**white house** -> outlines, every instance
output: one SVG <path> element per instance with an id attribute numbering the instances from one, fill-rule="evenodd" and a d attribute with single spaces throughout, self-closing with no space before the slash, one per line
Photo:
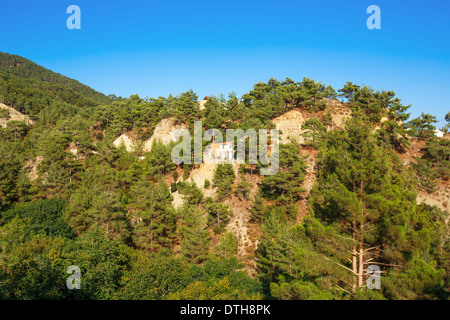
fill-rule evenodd
<path id="1" fill-rule="evenodd" d="M 206 157 L 210 160 L 221 160 L 225 161 L 230 160 L 234 160 L 234 142 L 226 142 L 222 143 L 213 143 L 205 149 Z"/>
<path id="2" fill-rule="evenodd" d="M 441 138 L 445 137 L 444 136 L 444 132 L 438 129 L 434 129 L 434 133 L 436 137 Z"/>

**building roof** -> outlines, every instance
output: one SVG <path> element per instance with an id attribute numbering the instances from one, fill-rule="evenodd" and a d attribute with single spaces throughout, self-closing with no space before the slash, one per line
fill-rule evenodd
<path id="1" fill-rule="evenodd" d="M 211 147 L 212 149 L 216 149 L 220 147 L 222 145 L 231 145 L 234 143 L 231 141 L 227 141 L 229 142 L 217 143 L 211 143 Z"/>

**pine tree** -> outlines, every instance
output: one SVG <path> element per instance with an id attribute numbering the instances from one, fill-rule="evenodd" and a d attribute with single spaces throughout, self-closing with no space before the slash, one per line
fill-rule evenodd
<path id="1" fill-rule="evenodd" d="M 433 130 L 437 128 L 433 125 L 433 123 L 437 123 L 436 117 L 429 114 L 425 114 L 422 112 L 421 116 L 411 120 L 408 124 L 409 128 L 412 129 L 412 134 L 417 136 L 421 139 L 425 139 L 431 137 L 433 134 Z"/>
<path id="2" fill-rule="evenodd" d="M 231 233 L 225 233 L 222 237 L 219 243 L 219 244 L 216 245 L 214 249 L 217 255 L 222 258 L 227 259 L 231 257 L 236 256 L 237 250 L 237 238 Z"/>
<path id="3" fill-rule="evenodd" d="M 214 175 L 213 180 L 214 186 L 218 188 L 218 199 L 221 200 L 230 195 L 232 190 L 232 185 L 235 179 L 235 174 L 233 168 L 231 164 L 219 164 Z"/>
<path id="4" fill-rule="evenodd" d="M 321 123 L 319 119 L 315 118 L 311 118 L 306 121 L 305 122 L 302 126 L 302 130 L 306 130 L 308 131 L 302 135 L 307 138 L 312 138 L 312 145 L 316 145 L 317 139 L 319 139 L 323 136 L 326 131 L 326 127 Z"/>
<path id="5" fill-rule="evenodd" d="M 166 184 L 162 180 L 157 184 L 151 184 L 146 180 L 142 180 L 132 187 L 133 199 L 133 203 L 130 207 L 138 211 L 134 214 L 133 221 L 134 234 L 133 237 L 134 241 L 138 247 L 144 248 L 150 250 L 158 250 L 162 247 L 171 247 L 176 237 L 176 223 L 175 212 L 171 204 L 172 198 Z"/>
<path id="6" fill-rule="evenodd" d="M 207 221 L 202 211 L 195 207 L 186 204 L 182 207 L 180 215 L 182 218 L 182 222 L 180 227 L 181 247 L 181 252 L 185 260 L 195 263 L 200 263 L 206 260 L 209 255 L 209 235 L 207 229 Z"/>
<path id="7" fill-rule="evenodd" d="M 446 123 L 445 127 L 447 130 L 450 129 L 450 112 L 449 112 L 445 115 L 445 119 Z"/>
<path id="8" fill-rule="evenodd" d="M 263 197 L 268 200 L 274 200 L 283 205 L 293 204 L 300 199 L 300 197 L 304 190 L 301 186 L 306 172 L 306 165 L 305 158 L 299 155 L 299 145 L 295 143 L 280 145 L 279 153 L 280 165 L 280 169 L 277 174 L 265 176 L 261 184 L 260 190 Z"/>
<path id="9" fill-rule="evenodd" d="M 318 181 L 319 185 L 315 192 L 314 200 L 315 212 L 325 225 L 330 225 L 343 237 L 349 240 L 346 249 L 349 253 L 351 264 L 347 268 L 345 260 L 333 260 L 336 264 L 349 271 L 354 277 L 354 282 L 350 287 L 347 283 L 347 291 L 351 286 L 351 292 L 355 292 L 357 288 L 364 288 L 366 276 L 365 270 L 369 263 L 388 267 L 398 265 L 402 260 L 401 253 L 405 248 L 407 240 L 405 233 L 410 226 L 411 212 L 415 211 L 415 195 L 412 181 L 407 178 L 399 160 L 393 155 L 389 155 L 385 148 L 378 147 L 369 126 L 360 119 L 354 118 L 343 132 L 338 131 L 330 133 L 328 141 L 322 145 L 320 156 L 318 160 L 319 172 Z"/>
<path id="10" fill-rule="evenodd" d="M 263 231 L 263 236 L 260 244 L 258 247 L 258 255 L 257 264 L 260 272 L 267 275 L 271 278 L 275 278 L 279 273 L 285 272 L 292 275 L 294 248 L 296 241 L 294 241 L 294 234 L 290 232 L 290 228 L 286 219 L 280 210 L 273 206 L 269 211 L 262 227 Z"/>
<path id="11" fill-rule="evenodd" d="M 16 186 L 18 182 L 19 174 L 21 166 L 21 163 L 18 157 L 14 155 L 14 151 L 17 147 L 17 145 L 12 143 L 4 142 L 6 143 L 0 143 L 0 151 L 2 155 L 0 158 L 0 210 L 4 206 L 10 205 L 14 201 L 16 200 L 18 196 Z"/>
<path id="12" fill-rule="evenodd" d="M 356 93 L 360 90 L 360 86 L 359 86 L 347 81 L 343 88 L 338 90 L 338 91 L 342 93 L 339 95 L 346 98 L 348 102 L 353 102 L 355 93 Z"/>
<path id="13" fill-rule="evenodd" d="M 253 222 L 262 222 L 264 217 L 265 209 L 264 203 L 262 198 L 260 197 L 262 196 L 257 195 L 255 198 L 254 203 L 252 207 L 251 212 L 252 213 L 250 221 Z"/>
<path id="14" fill-rule="evenodd" d="M 225 227 L 228 222 L 230 217 L 232 214 L 227 205 L 225 204 L 215 202 L 212 198 L 207 198 L 205 202 L 205 209 L 209 214 L 208 218 L 209 224 L 215 226 L 214 229 L 216 233 L 220 233 L 223 228 Z"/>
<path id="15" fill-rule="evenodd" d="M 246 180 L 245 175 L 241 175 L 241 182 L 236 186 L 235 193 L 240 199 L 248 199 L 250 194 L 250 191 L 251 183 L 250 183 Z"/>

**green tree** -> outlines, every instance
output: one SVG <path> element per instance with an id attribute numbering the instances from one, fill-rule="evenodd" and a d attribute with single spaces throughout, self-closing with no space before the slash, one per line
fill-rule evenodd
<path id="1" fill-rule="evenodd" d="M 218 199 L 222 200 L 223 199 L 231 194 L 232 190 L 232 185 L 235 179 L 235 174 L 233 168 L 231 164 L 219 164 L 215 172 L 213 179 L 214 186 L 218 188 Z"/>
<path id="2" fill-rule="evenodd" d="M 420 138 L 421 139 L 429 138 L 430 137 L 434 134 L 433 130 L 437 128 L 433 125 L 433 123 L 437 123 L 436 117 L 429 114 L 425 114 L 422 112 L 421 116 L 411 120 L 412 121 L 408 122 L 408 126 L 411 130 L 411 134 Z"/>
<path id="3" fill-rule="evenodd" d="M 173 162 L 171 158 L 171 151 L 173 147 L 173 144 L 165 145 L 161 142 L 157 142 L 152 144 L 153 145 L 150 153 L 146 156 L 146 163 L 143 169 L 150 175 L 154 177 L 166 174 L 174 170 L 175 170 L 176 166 Z"/>
<path id="4" fill-rule="evenodd" d="M 265 176 L 260 186 L 261 195 L 268 200 L 274 200 L 283 205 L 292 204 L 299 200 L 301 194 L 305 190 L 301 187 L 306 171 L 306 165 L 305 158 L 299 155 L 300 146 L 297 144 L 280 144 L 279 153 L 279 159 L 280 169 L 277 174 Z"/>
<path id="5" fill-rule="evenodd" d="M 257 195 L 255 198 L 251 211 L 251 216 L 250 221 L 253 222 L 262 222 L 264 217 L 265 209 L 264 201 L 263 200 L 261 196 Z"/>
<path id="6" fill-rule="evenodd" d="M 66 265 L 76 265 L 80 267 L 82 278 L 81 290 L 75 294 L 80 298 L 85 299 L 102 300 L 111 299 L 115 297 L 122 286 L 122 280 L 127 271 L 130 267 L 130 256 L 126 246 L 117 240 L 112 240 L 106 237 L 100 229 L 96 228 L 80 237 L 77 242 L 70 252 L 69 259 L 70 263 Z"/>
<path id="7" fill-rule="evenodd" d="M 402 266 L 407 261 L 404 252 L 412 249 L 411 239 L 414 235 L 412 227 L 416 210 L 414 185 L 398 158 L 383 148 L 377 146 L 374 135 L 370 133 L 369 126 L 356 117 L 348 123 L 345 132 L 331 132 L 327 141 L 322 147 L 318 161 L 319 170 L 318 185 L 313 197 L 315 214 L 325 226 L 332 228 L 341 239 L 338 254 L 334 253 L 328 254 L 330 260 L 351 274 L 354 280 L 353 285 L 347 283 L 344 289 L 352 293 L 356 292 L 356 288 L 362 289 L 365 282 L 365 267 L 368 263 L 379 264 L 385 268 Z M 345 261 L 351 261 L 350 265 Z"/>
<path id="8" fill-rule="evenodd" d="M 315 145 L 317 140 L 318 139 L 319 139 L 323 136 L 326 131 L 326 127 L 321 123 L 319 119 L 315 118 L 311 118 L 306 121 L 305 122 L 302 126 L 302 130 L 306 130 L 308 131 L 302 135 L 308 138 L 312 138 L 312 144 Z"/>
<path id="9" fill-rule="evenodd" d="M 228 278 L 224 278 L 215 282 L 211 285 L 199 281 L 188 285 L 186 288 L 179 291 L 168 296 L 168 300 L 254 300 L 258 299 L 258 296 L 254 296 L 247 294 L 246 290 L 242 290 L 236 289 L 230 286 L 230 282 Z"/>
<path id="10" fill-rule="evenodd" d="M 228 223 L 229 219 L 232 214 L 227 205 L 215 202 L 212 198 L 207 198 L 205 202 L 205 210 L 209 213 L 208 219 L 210 225 L 214 225 L 215 227 L 214 229 L 216 233 L 220 233 L 226 225 Z"/>
<path id="11" fill-rule="evenodd" d="M 136 253 L 136 258 L 132 261 L 130 269 L 126 270 L 122 279 L 122 288 L 115 294 L 114 299 L 137 300 L 162 300 L 167 299 L 168 295 L 184 288 L 188 283 L 189 270 L 187 265 L 181 259 L 173 257 L 169 251 L 164 249 L 156 253 L 148 254 L 140 251 Z"/>
<path id="12" fill-rule="evenodd" d="M 445 115 L 446 127 L 446 128 L 450 128 L 450 112 L 449 112 Z"/>
<path id="13" fill-rule="evenodd" d="M 179 230 L 180 230 L 181 246 L 181 251 L 183 258 L 189 262 L 200 263 L 208 259 L 209 253 L 209 235 L 207 229 L 207 221 L 202 211 L 193 206 L 187 204 L 182 207 L 180 214 L 182 221 Z"/>
<path id="14" fill-rule="evenodd" d="M 132 218 L 133 234 L 132 238 L 135 244 L 140 248 L 150 250 L 157 250 L 163 247 L 171 247 L 175 240 L 176 236 L 176 216 L 175 211 L 171 204 L 172 198 L 166 184 L 162 181 L 157 184 L 149 183 L 146 179 L 142 179 L 132 186 L 131 190 L 132 198 L 132 202 L 129 206 L 132 211 L 136 211 Z"/>
<path id="15" fill-rule="evenodd" d="M 245 199 L 247 200 L 249 198 L 250 192 L 251 183 L 246 180 L 245 175 L 241 175 L 241 180 L 237 186 L 236 185 L 235 194 L 241 199 Z"/>
<path id="16" fill-rule="evenodd" d="M 63 213 L 66 205 L 65 201 L 54 199 L 40 200 L 39 202 L 16 205 L 8 211 L 2 213 L 0 220 L 0 226 L 8 223 L 16 217 L 22 219 L 26 222 L 26 226 L 22 233 L 22 234 L 25 239 L 29 239 L 38 234 L 44 235 L 50 237 L 60 237 L 72 238 L 74 237 L 74 233 L 63 218 Z"/>
<path id="17" fill-rule="evenodd" d="M 339 95 L 346 98 L 348 102 L 353 102 L 354 97 L 355 93 L 356 93 L 360 90 L 360 86 L 347 81 L 343 88 L 337 91 L 342 93 Z"/>
<path id="18" fill-rule="evenodd" d="M 42 235 L 34 237 L 28 241 L 16 243 L 9 247 L 8 251 L 1 250 L 0 259 L 0 299 L 61 299 L 68 298 L 69 294 L 65 284 L 66 277 L 65 270 L 70 264 L 67 256 L 64 252 L 65 243 L 61 237 L 53 238 L 48 238 Z M 8 234 L 2 233 L 8 230 L 4 228 L 2 231 L 1 242 L 8 241 Z"/>
<path id="19" fill-rule="evenodd" d="M 18 183 L 19 174 L 22 164 L 19 157 L 14 154 L 16 147 L 14 144 L 8 143 L 0 143 L 0 149 L 2 156 L 0 159 L 0 208 L 5 207 L 10 204 L 17 199 L 18 196 L 16 187 Z"/>
<path id="20" fill-rule="evenodd" d="M 236 255 L 237 249 L 237 238 L 231 233 L 225 233 L 221 238 L 220 242 L 214 247 L 214 249 L 217 255 L 222 258 L 227 259 Z"/>

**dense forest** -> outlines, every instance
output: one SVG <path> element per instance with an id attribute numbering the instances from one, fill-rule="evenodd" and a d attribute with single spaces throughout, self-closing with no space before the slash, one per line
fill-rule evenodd
<path id="1" fill-rule="evenodd" d="M 10 121 L 0 129 L 0 299 L 393 299 L 448 299 L 450 263 L 448 235 L 448 200 L 442 208 L 417 201 L 418 193 L 432 196 L 440 187 L 448 190 L 450 171 L 450 142 L 448 134 L 439 139 L 435 134 L 437 117 L 424 113 L 416 119 L 409 119 L 408 109 L 393 91 L 378 91 L 349 82 L 338 90 L 311 79 L 260 82 L 240 98 L 235 94 L 210 96 L 202 109 L 193 90 L 174 96 L 151 98 L 106 96 L 76 81 L 55 73 L 21 57 L 0 53 L 0 102 L 29 116 L 33 123 Z M 193 164 L 174 165 L 170 157 L 175 141 L 168 144 L 155 141 L 150 152 L 145 151 L 143 145 L 153 134 L 160 120 L 169 118 L 193 131 L 193 121 L 203 120 L 203 129 L 276 129 L 274 119 L 294 110 L 301 112 L 308 119 L 303 124 L 305 140 L 279 144 L 280 170 L 276 175 L 261 176 L 258 171 L 264 164 L 241 164 L 236 171 L 230 163 L 217 165 L 212 179 L 200 186 L 187 178 L 200 166 Z M 251 215 L 246 227 L 255 238 L 255 244 L 242 251 L 239 237 L 230 226 L 237 209 L 248 210 Z M 77 265 L 81 271 L 81 290 L 69 290 L 66 285 L 67 267 Z M 373 290 L 367 287 L 369 265 L 381 268 L 381 288 Z M 332 108 L 337 102 L 351 112 L 341 126 L 333 125 Z M 131 152 L 112 143 L 124 133 L 132 133 L 136 146 Z M 307 192 L 308 158 L 315 158 L 313 186 Z M 174 193 L 183 197 L 182 205 L 174 206 Z M 406 164 L 403 158 L 418 148 L 410 163 Z M 450 111 L 446 116 L 445 133 L 450 127 Z M 7 109 L 1 109 L 0 118 L 8 118 Z M 233 202 L 246 208 L 231 207 Z"/>

